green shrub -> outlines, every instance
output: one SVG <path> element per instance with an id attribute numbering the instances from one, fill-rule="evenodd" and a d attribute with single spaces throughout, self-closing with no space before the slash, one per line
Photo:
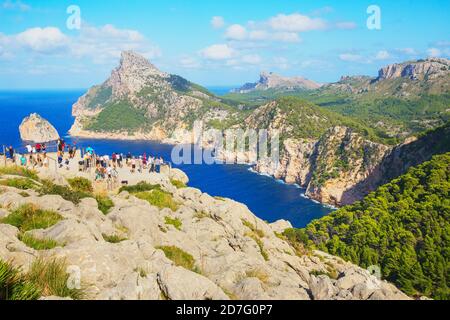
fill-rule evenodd
<path id="1" fill-rule="evenodd" d="M 41 290 L 43 296 L 48 296 L 69 297 L 75 300 L 86 298 L 85 288 L 68 288 L 69 273 L 67 273 L 67 265 L 65 261 L 56 259 L 50 260 L 46 260 L 39 258 L 33 262 L 26 278 L 37 287 Z"/>
<path id="2" fill-rule="evenodd" d="M 140 182 L 136 185 L 132 186 L 124 186 L 120 188 L 119 192 L 127 191 L 128 192 L 134 194 L 132 193 L 137 193 L 142 192 L 156 190 L 161 190 L 161 186 L 159 185 L 154 185 L 144 182 Z"/>
<path id="3" fill-rule="evenodd" d="M 124 238 L 117 235 L 110 235 L 102 234 L 104 240 L 107 242 L 115 244 L 128 240 L 127 238 Z"/>
<path id="4" fill-rule="evenodd" d="M 56 241 L 52 239 L 44 238 L 46 239 L 40 239 L 36 238 L 29 234 L 20 234 L 18 238 L 21 241 L 27 246 L 36 250 L 49 250 L 59 246 L 61 245 Z"/>
<path id="5" fill-rule="evenodd" d="M 93 187 L 91 181 L 85 178 L 81 177 L 74 177 L 76 178 L 69 179 L 67 180 L 71 188 L 75 191 L 88 193 L 92 193 L 93 191 Z"/>
<path id="6" fill-rule="evenodd" d="M 4 180 L 0 180 L 0 185 L 16 188 L 22 190 L 36 189 L 37 185 L 35 182 L 28 178 L 11 178 Z"/>
<path id="7" fill-rule="evenodd" d="M 173 225 L 177 230 L 181 230 L 182 224 L 181 220 L 180 220 L 177 218 L 172 219 L 172 218 L 166 216 L 165 219 L 166 226 L 167 225 Z"/>
<path id="8" fill-rule="evenodd" d="M 25 204 L 15 210 L 8 216 L 0 220 L 1 223 L 5 224 L 9 224 L 14 226 L 18 228 L 21 232 L 25 232 L 30 230 L 41 229 L 45 229 L 50 227 L 54 225 L 59 222 L 62 218 L 59 214 L 53 211 L 46 210 L 42 210 L 35 206 L 30 204 Z"/>
<path id="9" fill-rule="evenodd" d="M 170 180 L 172 184 L 173 185 L 178 189 L 186 188 L 187 186 L 186 184 L 181 181 L 173 179 Z"/>
<path id="10" fill-rule="evenodd" d="M 142 192 L 135 194 L 136 197 L 142 200 L 144 200 L 148 202 L 152 205 L 157 207 L 161 209 L 164 208 L 168 208 L 172 210 L 172 211 L 176 211 L 178 209 L 179 205 L 174 201 L 172 196 L 171 194 L 161 190 L 157 189 L 154 190 L 150 192 Z"/>
<path id="11" fill-rule="evenodd" d="M 49 181 L 44 181 L 43 185 L 39 190 L 40 195 L 60 195 L 62 198 L 75 204 L 80 204 L 81 199 L 85 198 L 92 197 L 92 194 L 85 192 L 72 190 L 70 187 L 66 186 L 57 185 Z"/>
<path id="12" fill-rule="evenodd" d="M 174 262 L 175 265 L 192 271 L 195 272 L 199 273 L 199 271 L 195 266 L 195 260 L 192 255 L 175 246 L 162 246 L 156 248 L 162 250 L 165 254 L 167 258 Z"/>
<path id="13" fill-rule="evenodd" d="M 6 262 L 0 259 L 0 301 L 5 300 L 37 300 L 41 295 L 41 291 L 39 287 L 38 287 L 28 280 L 26 276 L 22 274 L 20 269 L 12 266 L 11 263 Z"/>
<path id="14" fill-rule="evenodd" d="M 259 237 L 261 238 L 265 236 L 264 232 L 261 230 L 256 228 L 253 224 L 248 221 L 244 219 L 242 219 L 242 221 L 243 225 L 250 229 L 253 232 Z"/>
<path id="15" fill-rule="evenodd" d="M 114 202 L 107 196 L 97 195 L 96 198 L 98 204 L 98 208 L 102 213 L 106 215 L 110 210 L 110 209 L 114 207 Z"/>
<path id="16" fill-rule="evenodd" d="M 1 167 L 0 170 L 0 175 L 15 175 L 24 177 L 39 181 L 39 179 L 36 171 L 27 169 L 27 168 L 16 166 L 13 166 L 9 167 Z"/>

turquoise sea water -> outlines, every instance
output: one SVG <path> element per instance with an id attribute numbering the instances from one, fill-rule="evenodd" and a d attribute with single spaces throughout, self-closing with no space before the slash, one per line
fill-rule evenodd
<path id="1" fill-rule="evenodd" d="M 304 197 L 304 190 L 292 185 L 287 185 L 270 177 L 256 174 L 250 171 L 249 167 L 245 165 L 216 165 L 178 165 L 190 178 L 189 186 L 197 188 L 213 196 L 227 197 L 246 204 L 256 215 L 265 220 L 272 222 L 282 218 L 288 220 L 296 227 L 303 227 L 312 220 L 327 214 L 332 210 Z M 73 139 L 67 133 L 73 122 L 71 114 L 71 105 L 86 91 L 82 90 L 67 91 L 0 91 L 0 145 L 12 145 L 16 148 L 23 147 L 23 143 L 20 139 L 18 128 L 23 118 L 33 112 L 37 112 L 52 123 L 69 144 L 72 139 L 81 147 L 91 146 L 100 154 L 110 154 L 114 152 L 131 153 L 137 155 L 145 153 L 162 157 L 170 161 L 172 146 L 148 141 L 130 141 L 83 139 Z"/>

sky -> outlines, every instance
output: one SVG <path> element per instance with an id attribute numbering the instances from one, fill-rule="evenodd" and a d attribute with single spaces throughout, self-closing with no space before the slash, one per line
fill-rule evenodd
<path id="1" fill-rule="evenodd" d="M 132 0 L 128 1 L 42 0 L 0 0 L 0 89 L 43 89 L 88 88 L 107 79 L 112 69 L 119 64 L 121 50 L 134 50 L 144 55 L 161 70 L 179 75 L 205 86 L 234 86 L 257 81 L 261 71 L 271 71 L 287 76 L 302 76 L 320 82 L 334 82 L 344 75 L 376 75 L 379 69 L 388 64 L 429 57 L 450 58 L 450 1 L 388 0 L 337 0 L 333 1 L 277 0 Z"/>

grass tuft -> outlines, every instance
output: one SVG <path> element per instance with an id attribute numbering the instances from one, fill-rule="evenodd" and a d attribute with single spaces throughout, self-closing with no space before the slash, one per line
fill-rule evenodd
<path id="1" fill-rule="evenodd" d="M 180 219 L 176 218 L 171 218 L 166 216 L 165 219 L 165 223 L 166 225 L 170 225 L 174 226 L 177 230 L 181 230 L 182 226 L 182 221 Z"/>
<path id="2" fill-rule="evenodd" d="M 27 246 L 36 250 L 49 250 L 59 246 L 61 245 L 56 241 L 52 239 L 44 238 L 45 239 L 40 239 L 36 238 L 29 234 L 20 234 L 18 238 L 21 241 Z"/>
<path id="3" fill-rule="evenodd" d="M 11 187 L 22 190 L 36 189 L 37 188 L 37 184 L 32 180 L 28 178 L 9 178 L 11 179 L 0 180 L 0 185 Z"/>
<path id="4" fill-rule="evenodd" d="M 175 186 L 178 189 L 182 189 L 187 187 L 187 185 L 181 181 L 175 179 L 171 179 L 170 181 L 174 187 Z"/>
<path id="5" fill-rule="evenodd" d="M 242 221 L 243 225 L 250 229 L 253 232 L 259 237 L 262 238 L 265 236 L 264 232 L 261 230 L 256 228 L 253 224 L 248 221 L 244 219 L 242 219 Z"/>
<path id="6" fill-rule="evenodd" d="M 107 215 L 109 213 L 110 209 L 114 207 L 114 202 L 108 196 L 102 195 L 97 195 L 95 198 L 98 204 L 98 209 L 105 215 Z"/>
<path id="7" fill-rule="evenodd" d="M 62 198 L 75 204 L 79 204 L 82 199 L 92 197 L 92 194 L 83 191 L 79 191 L 73 190 L 67 186 L 57 185 L 49 181 L 45 181 L 39 191 L 41 195 L 47 194 L 52 195 L 60 195 Z"/>
<path id="8" fill-rule="evenodd" d="M 170 193 L 157 189 L 155 189 L 155 190 L 147 192 L 140 192 L 134 195 L 139 199 L 144 200 L 148 202 L 152 205 L 158 207 L 159 209 L 168 208 L 174 211 L 178 210 L 179 206 L 173 199 L 172 195 Z"/>
<path id="9" fill-rule="evenodd" d="M 27 169 L 27 168 L 16 166 L 11 166 L 9 167 L 4 167 L 0 168 L 0 175 L 14 175 L 29 178 L 34 180 L 39 181 L 39 179 L 36 171 Z"/>
<path id="10" fill-rule="evenodd" d="M 30 204 L 25 204 L 15 210 L 8 216 L 0 220 L 1 223 L 6 224 L 12 225 L 16 227 L 22 232 L 38 229 L 46 229 L 54 225 L 59 222 L 62 218 L 59 214 L 53 211 L 46 210 L 42 210 L 35 206 Z"/>
<path id="11" fill-rule="evenodd" d="M 125 191 L 126 191 L 133 194 L 143 192 L 157 190 L 161 190 L 161 186 L 159 185 L 153 185 L 145 182 L 141 182 L 136 185 L 132 186 L 124 186 L 120 188 L 119 193 Z"/>
<path id="12" fill-rule="evenodd" d="M 45 260 L 41 258 L 37 258 L 33 263 L 27 275 L 28 280 L 41 290 L 43 296 L 48 296 L 69 297 L 75 300 L 86 298 L 85 288 L 68 288 L 70 274 L 67 271 L 67 265 L 65 260 L 60 260 L 56 259 L 50 260 Z"/>
<path id="13" fill-rule="evenodd" d="M 128 240 L 127 238 L 124 238 L 120 236 L 116 235 L 110 235 L 102 234 L 103 238 L 105 241 L 110 243 L 115 244 Z"/>
<path id="14" fill-rule="evenodd" d="M 179 266 L 197 273 L 200 273 L 199 269 L 195 266 L 195 260 L 192 255 L 175 246 L 162 246 L 156 248 L 162 250 L 165 254 L 167 258 L 174 262 L 175 266 Z"/>
<path id="15" fill-rule="evenodd" d="M 23 275 L 20 268 L 13 267 L 11 263 L 4 261 L 0 259 L 0 301 L 5 300 L 37 300 L 41 295 L 41 291 L 39 287 L 35 285 L 27 279 L 27 277 Z"/>
<path id="16" fill-rule="evenodd" d="M 67 179 L 68 182 L 71 188 L 75 191 L 88 193 L 92 193 L 93 189 L 92 182 L 88 179 L 81 177 L 76 177 L 71 179 Z"/>

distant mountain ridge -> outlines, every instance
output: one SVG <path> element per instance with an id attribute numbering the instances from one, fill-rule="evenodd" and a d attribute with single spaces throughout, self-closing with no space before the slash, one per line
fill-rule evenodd
<path id="1" fill-rule="evenodd" d="M 246 93 L 258 90 L 278 89 L 283 90 L 293 90 L 297 89 L 304 90 L 310 90 L 319 88 L 322 85 L 302 77 L 284 77 L 275 73 L 271 72 L 266 72 L 261 72 L 259 81 L 255 83 L 248 83 L 237 89 L 234 89 L 230 92 L 235 93 Z"/>

